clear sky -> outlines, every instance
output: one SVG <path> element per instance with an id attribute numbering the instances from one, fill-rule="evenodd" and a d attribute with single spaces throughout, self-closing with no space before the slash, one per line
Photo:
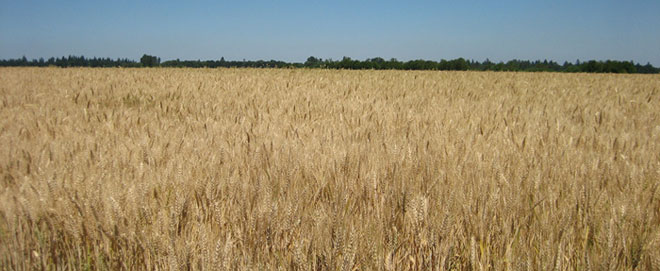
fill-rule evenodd
<path id="1" fill-rule="evenodd" d="M 214 59 L 243 60 L 271 59 L 302 62 L 309 56 L 337 59 L 346 56 L 356 59 L 379 57 L 403 60 L 418 59 L 438 60 L 462 57 L 481 61 L 487 58 L 493 61 L 516 59 L 568 61 L 598 59 L 631 60 L 660 67 L 660 0 L 622 0 L 490 1 L 312 1 L 152 1 L 148 0 L 126 1 L 66 1 L 0 0 L 0 58 L 17 58 L 24 55 L 29 58 L 76 55 L 137 59 L 145 53 L 159 56 L 163 59 Z"/>

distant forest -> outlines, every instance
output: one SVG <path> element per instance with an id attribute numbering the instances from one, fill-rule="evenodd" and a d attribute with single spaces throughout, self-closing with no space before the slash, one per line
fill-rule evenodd
<path id="1" fill-rule="evenodd" d="M 72 56 L 57 58 L 52 57 L 46 60 L 42 58 L 29 60 L 25 57 L 17 59 L 0 60 L 0 66 L 20 66 L 43 67 L 51 66 L 62 67 L 180 67 L 203 68 L 233 67 L 254 68 L 313 68 L 362 70 L 366 69 L 387 70 L 456 70 L 489 71 L 570 72 L 605 73 L 642 73 L 649 74 L 660 73 L 660 68 L 655 67 L 648 63 L 644 65 L 630 61 L 616 61 L 612 60 L 600 61 L 595 60 L 558 63 L 553 61 L 543 60 L 545 61 L 512 60 L 505 62 L 492 62 L 488 59 L 482 62 L 460 58 L 452 60 L 442 60 L 438 61 L 424 60 L 399 61 L 395 59 L 386 60 L 380 57 L 367 59 L 362 61 L 345 57 L 341 60 L 323 59 L 311 56 L 303 63 L 292 63 L 274 60 L 266 61 L 261 60 L 255 61 L 228 61 L 223 58 L 219 60 L 170 60 L 161 62 L 159 57 L 144 54 L 139 61 L 127 59 L 95 58 L 86 58 L 82 56 Z"/>

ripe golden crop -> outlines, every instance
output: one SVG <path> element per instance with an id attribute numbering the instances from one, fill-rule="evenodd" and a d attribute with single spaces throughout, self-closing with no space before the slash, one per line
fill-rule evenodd
<path id="1" fill-rule="evenodd" d="M 624 75 L 529 73 L 362 71 L 262 69 L 109 69 L 1 68 L 0 75 L 0 265 L 4 269 L 196 269 L 405 270 L 409 269 L 458 270 L 556 270 L 660 269 L 660 78 L 656 75 Z"/>

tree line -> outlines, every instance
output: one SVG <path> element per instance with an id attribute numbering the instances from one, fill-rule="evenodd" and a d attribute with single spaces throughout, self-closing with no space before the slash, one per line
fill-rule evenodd
<path id="1" fill-rule="evenodd" d="M 53 66 L 60 67 L 143 67 L 141 63 L 125 58 L 126 59 L 117 58 L 119 59 L 103 58 L 86 58 L 83 56 L 71 56 L 58 58 L 52 57 L 47 60 L 43 58 L 28 60 L 25 56 L 18 59 L 4 59 L 0 60 L 0 66 L 8 67 L 9 66 L 20 66 L 43 67 Z"/>
<path id="2" fill-rule="evenodd" d="M 400 61 L 394 58 L 387 60 L 379 57 L 362 60 L 356 60 L 346 56 L 340 60 L 324 59 L 311 56 L 303 63 L 292 63 L 274 60 L 265 61 L 261 60 L 253 61 L 249 60 L 235 61 L 228 61 L 223 58 L 216 60 L 170 60 L 162 62 L 159 57 L 144 54 L 138 62 L 130 59 L 92 58 L 86 58 L 82 56 L 72 56 L 57 58 L 52 57 L 46 60 L 42 58 L 29 60 L 25 57 L 14 59 L 0 60 L 0 66 L 26 66 L 45 67 L 49 66 L 64 67 L 180 67 L 203 68 L 235 67 L 242 68 L 314 68 L 337 69 L 351 69 L 360 70 L 364 69 L 387 70 L 459 70 L 486 71 L 573 72 L 602 73 L 660 73 L 660 68 L 655 67 L 648 63 L 644 65 L 630 61 L 618 61 L 614 60 L 598 61 L 594 60 L 588 61 L 565 62 L 562 64 L 552 61 L 511 60 L 506 62 L 492 62 L 487 59 L 482 62 L 460 58 L 452 60 L 442 60 L 438 61 L 426 60 L 420 60 Z"/>

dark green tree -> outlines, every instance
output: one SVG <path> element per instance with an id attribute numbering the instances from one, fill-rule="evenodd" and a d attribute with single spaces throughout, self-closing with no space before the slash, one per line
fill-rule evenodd
<path id="1" fill-rule="evenodd" d="M 316 68 L 320 67 L 323 64 L 322 59 L 314 57 L 315 56 L 310 56 L 306 61 L 304 64 L 305 67 Z"/>
<path id="2" fill-rule="evenodd" d="M 160 65 L 160 58 L 158 57 L 145 54 L 141 57 L 140 62 L 144 67 L 155 67 Z"/>

